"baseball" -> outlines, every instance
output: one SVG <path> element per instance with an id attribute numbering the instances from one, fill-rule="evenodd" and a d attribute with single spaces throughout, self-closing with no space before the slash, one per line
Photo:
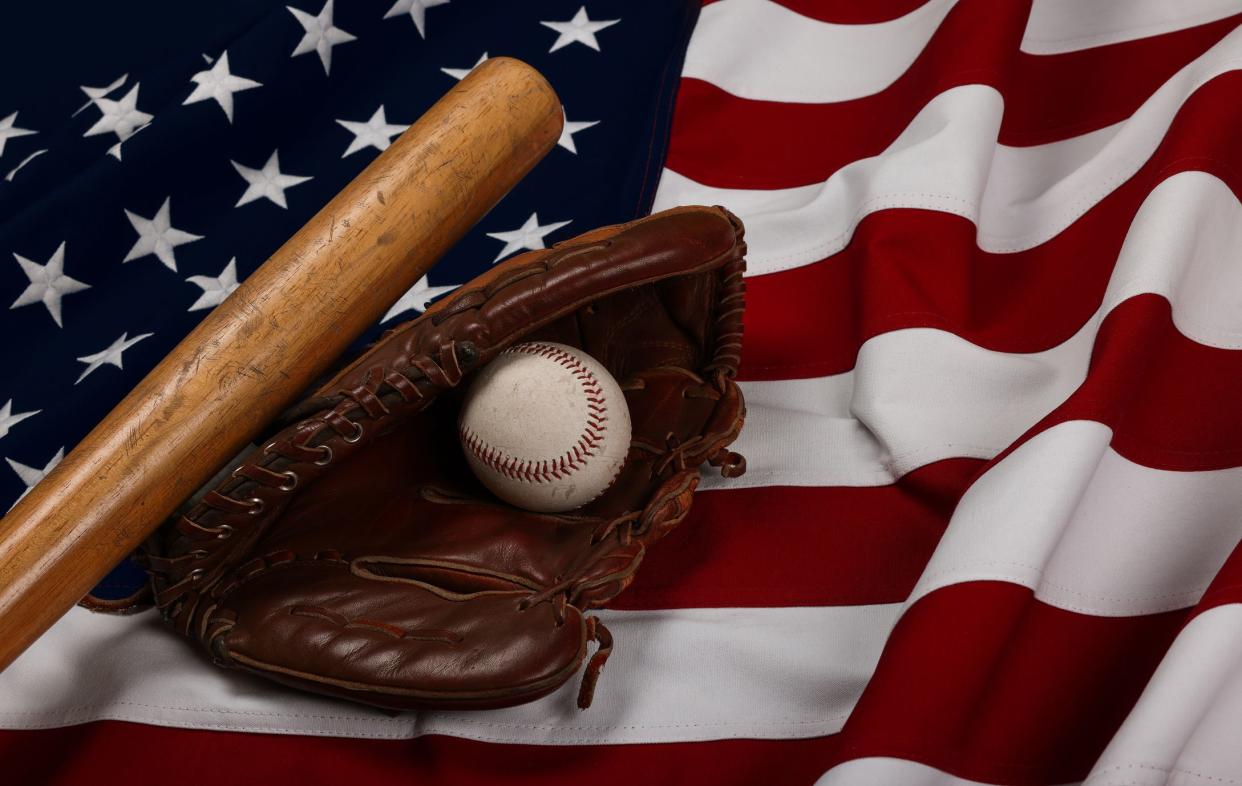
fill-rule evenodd
<path id="1" fill-rule="evenodd" d="M 618 383 L 598 361 L 579 349 L 552 342 L 529 342 L 510 347 L 482 370 L 465 395 L 458 431 L 466 458 L 479 480 L 498 497 L 514 505 L 539 512 L 564 512 L 587 504 L 607 490 L 624 463 L 631 442 L 631 422 L 627 404 Z"/>

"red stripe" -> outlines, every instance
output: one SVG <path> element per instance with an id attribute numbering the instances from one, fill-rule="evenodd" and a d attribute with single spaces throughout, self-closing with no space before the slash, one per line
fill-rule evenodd
<path id="1" fill-rule="evenodd" d="M 779 4 L 804 16 L 826 22 L 841 24 L 870 24 L 891 21 L 907 14 L 926 4 L 927 0 L 871 0 L 861 3 L 856 0 L 773 0 Z M 720 0 L 703 0 L 704 8 Z"/>
<path id="2" fill-rule="evenodd" d="M 700 79 L 683 79 L 678 96 L 666 166 L 698 182 L 717 187 L 770 189 L 819 183 L 849 162 L 877 155 L 890 145 L 928 101 L 951 87 L 969 84 L 993 85 L 1004 96 L 1005 108 L 999 142 L 1010 145 L 1036 145 L 1086 133 L 1125 119 L 1180 68 L 1210 48 L 1240 23 L 1241 15 L 1163 35 L 1057 55 L 1030 55 L 1017 51 L 1026 23 L 1026 3 L 963 0 L 949 14 L 913 65 L 889 87 L 872 96 L 836 103 L 788 103 L 738 98 Z"/>
<path id="3" fill-rule="evenodd" d="M 840 253 L 812 265 L 748 279 L 742 378 L 749 380 L 803 378 L 841 373 L 853 368 L 861 344 L 879 334 L 907 328 L 926 327 L 948 331 L 984 348 L 1015 353 L 1037 352 L 1058 345 L 1075 334 L 1099 306 L 1128 225 L 1145 193 L 1130 187 L 1107 200 L 1052 241 L 1025 252 L 998 255 L 981 251 L 975 243 L 976 227 L 971 221 L 951 214 L 911 209 L 893 209 L 870 214 L 858 225 L 848 246 Z"/>
<path id="4" fill-rule="evenodd" d="M 438 736 L 405 741 L 348 739 L 183 730 L 116 722 L 104 722 L 69 728 L 26 732 L 0 731 L 0 761 L 4 762 L 4 781 L 15 786 L 78 786 L 89 783 L 152 786 L 218 784 L 323 786 L 433 783 L 445 786 L 569 783 L 608 786 L 711 784 L 744 786 L 812 783 L 825 768 L 827 740 L 753 740 L 610 746 L 543 746 L 491 744 Z"/>
<path id="5" fill-rule="evenodd" d="M 979 582 L 948 587 L 929 594 L 905 613 L 892 634 L 875 673 L 837 740 L 839 760 L 876 756 L 890 756 L 914 760 L 964 778 L 1010 786 L 1063 783 L 1083 779 L 1140 694 L 1188 612 L 1182 611 L 1135 617 L 1095 617 L 1068 612 L 1035 600 L 1029 589 L 1001 582 Z"/>
<path id="6" fill-rule="evenodd" d="M 1242 351 L 1206 347 L 1182 335 L 1173 324 L 1170 303 L 1161 296 L 1145 295 L 1126 300 L 1105 319 L 1098 335 L 1086 380 L 1066 401 L 993 460 L 998 462 L 1030 438 L 1058 423 L 1074 420 L 1092 420 L 1112 427 L 1111 448 L 1129 460 L 1146 467 L 1174 471 L 1205 471 L 1242 466 L 1242 390 Z"/>
<path id="7" fill-rule="evenodd" d="M 1242 149 L 1233 142 L 1234 130 L 1242 126 L 1242 73 L 1232 72 L 1209 81 L 1185 102 L 1155 153 L 1135 175 L 1052 240 L 1021 253 L 993 254 L 977 249 L 973 224 L 954 215 L 909 209 L 881 211 L 864 218 L 844 251 L 812 265 L 748 279 L 742 378 L 754 380 L 822 376 L 851 369 L 861 343 L 881 333 L 911 327 L 930 327 L 950 331 L 980 346 L 1002 352 L 1030 353 L 1052 348 L 1074 334 L 1098 307 L 1133 217 L 1156 184 L 1180 171 L 1203 170 L 1223 179 L 1237 195 L 1242 193 Z"/>
<path id="8" fill-rule="evenodd" d="M 932 464 L 907 474 L 895 485 L 867 488 L 789 488 L 775 487 L 717 491 L 697 495 L 689 518 L 649 551 L 634 582 L 611 606 L 625 609 L 793 606 L 806 605 L 827 606 L 902 602 L 908 597 L 946 526 L 958 498 L 983 462 L 971 459 L 956 459 Z"/>
<path id="9" fill-rule="evenodd" d="M 1242 23 L 1242 14 L 1161 35 L 1053 55 L 1016 54 L 1008 80 L 998 86 L 1006 100 L 999 140 L 1002 144 L 1018 146 L 1038 145 L 1075 136 L 1114 124 L 1131 116 L 1154 92 L 1184 66 L 1203 54 Z"/>
<path id="10" fill-rule="evenodd" d="M 1110 425 L 1114 430 L 1111 447 L 1129 460 L 1153 468 L 1180 471 L 1212 470 L 1242 466 L 1242 357 L 1242 352 L 1208 347 L 1186 338 L 1173 326 L 1170 302 L 1159 296 L 1147 295 L 1129 300 L 1111 314 L 1100 333 L 1086 382 L 1052 417 L 1093 419 Z"/>

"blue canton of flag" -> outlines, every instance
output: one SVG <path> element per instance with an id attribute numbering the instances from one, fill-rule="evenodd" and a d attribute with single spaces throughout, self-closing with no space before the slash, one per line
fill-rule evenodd
<path id="1" fill-rule="evenodd" d="M 202 318 L 455 82 L 488 57 L 504 55 L 526 60 L 547 76 L 563 102 L 566 124 L 557 148 L 362 339 L 418 314 L 425 304 L 513 253 L 542 247 L 599 225 L 624 221 L 648 211 L 660 170 L 682 55 L 698 12 L 698 2 L 550 0 L 534 3 L 475 0 L 294 0 L 294 4 L 232 0 L 195 4 L 133 0 L 123 4 L 23 4 L 4 9 L 8 29 L 22 31 L 0 53 L 0 336 L 0 457 L 0 511 L 8 508 L 60 460 Z M 126 563 L 96 590 L 101 597 L 124 597 L 143 581 L 137 569 Z"/>

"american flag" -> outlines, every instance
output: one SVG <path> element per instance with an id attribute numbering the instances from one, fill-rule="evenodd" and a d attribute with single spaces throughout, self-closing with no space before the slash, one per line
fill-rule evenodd
<path id="1" fill-rule="evenodd" d="M 509 254 L 677 203 L 724 204 L 745 220 L 750 249 L 743 379 L 750 415 L 738 446 L 751 470 L 735 482 L 706 481 L 688 521 L 651 551 L 634 584 L 603 617 L 619 639 L 589 712 L 573 710 L 573 687 L 528 706 L 493 712 L 387 714 L 296 693 L 209 666 L 147 613 L 121 619 L 76 609 L 0 677 L 0 769 L 14 783 L 642 783 L 964 786 L 1214 786 L 1242 783 L 1242 361 L 1242 11 L 1238 0 L 758 0 L 510 3 L 457 0 L 179 4 L 144 2 L 6 8 L 7 46 L 0 55 L 0 253 L 4 293 L 0 449 L 12 470 L 0 492 L 15 498 L 100 418 L 183 334 L 481 56 L 517 55 L 550 76 L 570 120 L 560 146 L 421 283 L 378 330 Z M 99 592 L 125 594 L 137 577 L 121 567 Z"/>

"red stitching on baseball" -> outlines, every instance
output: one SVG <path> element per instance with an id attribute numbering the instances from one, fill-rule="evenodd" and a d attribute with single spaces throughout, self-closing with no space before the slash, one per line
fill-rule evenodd
<path id="1" fill-rule="evenodd" d="M 561 479 L 582 468 L 586 459 L 595 456 L 607 430 L 607 406 L 603 390 L 594 374 L 572 354 L 548 344 L 533 342 L 509 348 L 504 354 L 516 353 L 532 355 L 552 360 L 566 369 L 579 381 L 587 400 L 589 410 L 586 424 L 576 444 L 562 455 L 552 460 L 530 461 L 510 456 L 487 444 L 473 431 L 463 425 L 458 429 L 464 445 L 481 463 L 500 474 L 511 479 L 537 483 Z"/>

